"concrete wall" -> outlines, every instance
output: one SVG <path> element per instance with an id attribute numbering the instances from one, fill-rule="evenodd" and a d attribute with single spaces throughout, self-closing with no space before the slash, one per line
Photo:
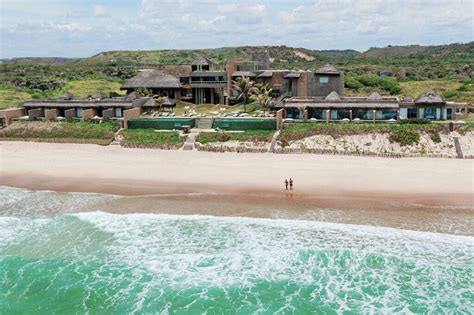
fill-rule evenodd
<path id="1" fill-rule="evenodd" d="M 8 125 L 12 123 L 15 118 L 17 118 L 25 116 L 25 109 L 23 108 L 14 108 L 10 109 L 2 110 L 0 112 L 0 118 L 2 118 L 5 120 L 5 124 Z"/>
<path id="2" fill-rule="evenodd" d="M 68 109 L 64 111 L 65 118 L 68 120 L 70 120 L 75 118 L 75 110 L 73 107 L 72 109 Z"/>
<path id="3" fill-rule="evenodd" d="M 123 128 L 127 129 L 128 127 L 128 120 L 132 119 L 137 118 L 140 116 L 141 112 L 141 108 L 134 108 L 130 109 L 123 111 Z"/>
<path id="4" fill-rule="evenodd" d="M 44 117 L 44 109 L 42 108 L 38 108 L 36 109 L 32 109 L 28 110 L 28 115 L 30 120 L 33 120 L 42 117 Z"/>
<path id="5" fill-rule="evenodd" d="M 115 117 L 115 115 L 114 108 L 108 108 L 110 109 L 106 109 L 102 111 L 102 115 L 103 119 L 110 119 Z"/>
<path id="6" fill-rule="evenodd" d="M 325 97 L 335 90 L 341 97 L 344 93 L 344 75 L 341 71 L 339 74 L 321 74 L 315 73 L 315 96 Z M 329 80 L 328 83 L 320 83 L 320 77 L 328 77 Z"/>
<path id="7" fill-rule="evenodd" d="M 95 116 L 97 115 L 97 110 L 92 108 L 88 109 L 84 109 L 83 111 L 83 115 L 82 119 L 85 120 L 90 120 Z"/>
<path id="8" fill-rule="evenodd" d="M 55 120 L 59 113 L 59 110 L 57 109 L 46 109 L 45 112 L 45 120 L 50 121 Z"/>

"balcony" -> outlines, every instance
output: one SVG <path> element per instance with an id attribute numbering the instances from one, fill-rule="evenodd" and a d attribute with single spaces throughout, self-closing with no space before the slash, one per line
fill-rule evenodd
<path id="1" fill-rule="evenodd" d="M 191 83 L 191 87 L 194 88 L 225 88 L 227 85 L 227 81 L 192 81 Z"/>

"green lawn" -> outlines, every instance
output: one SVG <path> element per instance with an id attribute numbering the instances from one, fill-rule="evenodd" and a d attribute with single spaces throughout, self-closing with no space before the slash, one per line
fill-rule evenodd
<path id="1" fill-rule="evenodd" d="M 198 135 L 196 141 L 202 144 L 205 144 L 215 142 L 240 141 L 245 142 L 269 142 L 276 131 L 260 130 L 249 130 L 242 132 L 203 132 Z"/>
<path id="2" fill-rule="evenodd" d="M 96 123 L 78 121 L 76 122 L 46 122 L 35 121 L 31 122 L 17 122 L 0 131 L 0 138 L 36 139 L 79 139 L 102 140 L 110 140 L 114 137 L 114 133 L 117 128 L 116 124 L 105 122 L 100 124 Z"/>
<path id="3" fill-rule="evenodd" d="M 123 141 L 144 144 L 162 144 L 179 145 L 185 142 L 186 136 L 180 136 L 178 132 L 156 132 L 152 129 L 127 129 L 120 132 L 123 137 Z"/>

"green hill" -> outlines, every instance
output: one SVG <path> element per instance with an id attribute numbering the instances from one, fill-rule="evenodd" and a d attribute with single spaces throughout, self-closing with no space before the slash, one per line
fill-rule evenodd
<path id="1" fill-rule="evenodd" d="M 16 58 L 2 61 L 0 65 L 0 108 L 16 106 L 17 101 L 29 98 L 41 98 L 54 96 L 72 88 L 76 93 L 91 94 L 95 90 L 115 93 L 124 80 L 132 76 L 141 68 L 158 68 L 164 65 L 188 64 L 195 58 L 202 55 L 207 57 L 217 64 L 224 64 L 228 59 L 249 60 L 253 53 L 266 49 L 269 53 L 272 69 L 316 70 L 328 62 L 345 71 L 346 92 L 353 95 L 364 94 L 376 90 L 383 94 L 402 95 L 417 92 L 433 83 L 434 89 L 449 100 L 474 102 L 474 42 L 469 43 L 432 46 L 391 46 L 380 48 L 372 48 L 363 53 L 353 50 L 315 50 L 282 46 L 254 46 L 226 47 L 210 49 L 135 51 L 113 51 L 103 52 L 87 58 L 74 59 L 68 58 Z M 392 78 L 379 78 L 378 73 L 383 70 L 392 72 Z"/>

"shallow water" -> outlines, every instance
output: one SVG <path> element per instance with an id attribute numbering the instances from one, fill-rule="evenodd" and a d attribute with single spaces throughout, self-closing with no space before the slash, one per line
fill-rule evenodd
<path id="1" fill-rule="evenodd" d="M 46 192 L 39 192 L 3 187 L 0 191 L 0 306 L 7 313 L 210 313 L 259 313 L 264 314 L 317 312 L 330 314 L 351 311 L 355 313 L 376 313 L 411 312 L 436 313 L 473 312 L 474 295 L 473 291 L 474 237 L 411 231 L 392 228 L 297 220 L 151 214 L 112 214 L 94 210 L 121 197 L 108 195 Z"/>

